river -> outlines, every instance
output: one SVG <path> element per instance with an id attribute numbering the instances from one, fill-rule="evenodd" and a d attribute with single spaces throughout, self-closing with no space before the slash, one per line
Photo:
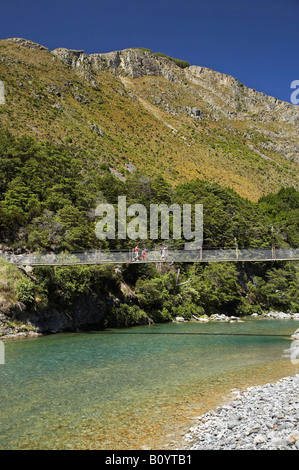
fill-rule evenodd
<path id="1" fill-rule="evenodd" d="M 5 342 L 5 364 L 0 364 L 1 400 L 0 448 L 17 450 L 30 449 L 98 449 L 112 450 L 129 449 L 183 449 L 183 437 L 197 417 L 226 400 L 230 390 L 275 381 L 282 377 L 298 373 L 299 366 L 294 364 L 284 354 L 284 350 L 290 347 L 290 336 L 299 325 L 293 320 L 259 319 L 248 318 L 242 323 L 213 322 L 207 323 L 188 322 L 183 324 L 171 323 L 122 329 L 58 334 Z"/>

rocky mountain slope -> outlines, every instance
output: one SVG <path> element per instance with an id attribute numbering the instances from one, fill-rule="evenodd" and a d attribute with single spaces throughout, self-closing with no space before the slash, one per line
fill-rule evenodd
<path id="1" fill-rule="evenodd" d="M 298 189 L 299 107 L 279 100 L 248 88 L 233 77 L 199 66 L 184 64 L 180 66 L 170 58 L 142 49 L 130 49 L 103 54 L 92 54 L 61 48 L 51 51 L 44 47 L 25 39 L 13 38 L 0 41 L 0 78 L 5 88 L 5 104 L 0 105 L 0 125 L 17 135 L 27 134 L 41 141 L 49 140 L 82 149 L 93 162 L 106 163 L 119 178 L 127 178 L 138 169 L 150 176 L 161 172 L 167 180 L 173 184 L 198 178 L 216 182 L 236 190 L 239 194 L 252 200 L 256 200 L 263 195 L 276 191 L 283 186 L 294 186 Z"/>

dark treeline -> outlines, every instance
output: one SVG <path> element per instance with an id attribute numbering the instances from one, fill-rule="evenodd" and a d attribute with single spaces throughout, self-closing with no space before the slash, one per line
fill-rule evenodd
<path id="1" fill-rule="evenodd" d="M 3 250 L 69 252 L 99 249 L 124 249 L 134 246 L 135 240 L 99 240 L 94 233 L 98 219 L 95 214 L 96 206 L 103 201 L 114 205 L 117 210 L 118 196 L 126 196 L 128 206 L 134 203 L 142 204 L 149 210 L 150 204 L 203 204 L 204 247 L 232 247 L 237 243 L 239 247 L 299 246 L 299 192 L 292 188 L 282 188 L 278 193 L 265 196 L 257 203 L 246 200 L 231 189 L 222 187 L 218 184 L 198 180 L 178 185 L 174 189 L 161 175 L 151 178 L 136 172 L 124 182 L 112 175 L 107 164 L 65 146 L 34 142 L 33 138 L 23 137 L 18 139 L 5 131 L 0 131 L 0 210 L 1 242 Z M 194 264 L 175 265 L 161 269 L 154 265 L 124 266 L 116 273 L 112 267 L 79 267 L 35 268 L 36 280 L 27 279 L 19 282 L 18 289 L 19 300 L 30 308 L 37 308 L 35 299 L 39 298 L 39 309 L 57 301 L 66 308 L 78 300 L 78 296 L 89 294 L 101 296 L 104 291 L 119 292 L 121 282 L 129 284 L 134 292 L 133 296 L 123 295 L 118 304 L 114 304 L 104 323 L 108 325 L 125 325 L 139 323 L 149 316 L 155 321 L 164 321 L 178 315 L 187 318 L 192 316 L 220 312 L 232 314 L 244 314 L 272 309 L 299 311 L 297 288 L 297 268 L 295 263 L 228 263 L 204 265 Z M 145 248 L 159 247 L 164 240 L 150 240 L 149 236 L 140 242 Z M 182 248 L 184 240 L 169 240 L 168 248 Z M 179 288 L 176 284 L 177 271 L 180 267 L 180 281 L 193 280 Z"/>

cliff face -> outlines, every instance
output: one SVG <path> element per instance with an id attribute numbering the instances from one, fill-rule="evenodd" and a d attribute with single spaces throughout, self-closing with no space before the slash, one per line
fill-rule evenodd
<path id="1" fill-rule="evenodd" d="M 132 78 L 138 78 L 146 75 L 163 76 L 171 81 L 180 81 L 178 75 L 177 66 L 173 65 L 168 59 L 155 56 L 154 53 L 136 49 L 128 49 L 109 53 L 97 54 L 86 54 L 82 51 L 70 50 L 62 48 L 58 48 L 51 52 L 58 57 L 64 62 L 75 69 L 87 69 L 92 70 L 92 68 L 101 71 L 108 69 L 112 71 L 116 74 Z"/>
<path id="2" fill-rule="evenodd" d="M 157 56 L 151 52 L 138 49 L 130 49 L 103 54 L 86 54 L 82 51 L 78 51 L 59 48 L 51 52 L 62 61 L 77 71 L 87 70 L 92 74 L 93 70 L 102 71 L 109 69 L 117 75 L 134 79 L 145 76 L 165 77 L 169 81 L 190 87 L 190 92 L 206 103 L 210 111 L 210 117 L 218 119 L 224 116 L 230 119 L 251 119 L 263 122 L 270 122 L 275 121 L 295 124 L 299 122 L 299 108 L 295 106 L 251 89 L 243 85 L 234 77 L 203 67 L 194 65 L 181 69 L 169 59 Z M 197 85 L 197 93 L 196 88 L 191 85 Z"/>
<path id="3" fill-rule="evenodd" d="M 0 123 L 17 135 L 28 134 L 41 141 L 53 140 L 59 143 L 69 142 L 110 166 L 111 171 L 123 178 L 130 175 L 130 168 L 138 169 L 150 176 L 160 173 L 173 184 L 198 178 L 213 181 L 232 188 L 249 199 L 256 200 L 263 195 L 291 185 L 298 187 L 299 138 L 298 133 L 299 107 L 255 91 L 242 84 L 235 78 L 204 67 L 193 65 L 182 68 L 169 58 L 141 49 L 129 49 L 102 54 L 58 48 L 53 51 L 25 39 L 15 38 L 0 41 L 0 79 L 5 85 L 5 106 L 1 106 Z"/>
<path id="4" fill-rule="evenodd" d="M 64 308 L 58 305 L 43 309 L 27 310 L 17 305 L 8 312 L 4 311 L 0 312 L 0 338 L 4 339 L 9 338 L 47 334 L 70 331 L 77 331 L 82 329 L 97 328 L 103 326 L 103 319 L 107 314 L 108 310 L 112 303 L 112 299 L 108 296 L 103 295 L 101 299 L 93 297 L 92 295 L 87 296 L 83 296 L 70 308 Z"/>

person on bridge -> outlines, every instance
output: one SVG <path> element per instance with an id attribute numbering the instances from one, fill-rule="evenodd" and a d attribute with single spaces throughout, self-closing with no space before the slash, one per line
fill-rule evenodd
<path id="1" fill-rule="evenodd" d="M 146 259 L 146 251 L 148 250 L 144 249 L 142 253 L 142 260 L 145 261 Z"/>
<path id="2" fill-rule="evenodd" d="M 140 246 L 136 245 L 135 250 L 135 261 L 138 261 L 139 251 L 139 247 Z"/>

